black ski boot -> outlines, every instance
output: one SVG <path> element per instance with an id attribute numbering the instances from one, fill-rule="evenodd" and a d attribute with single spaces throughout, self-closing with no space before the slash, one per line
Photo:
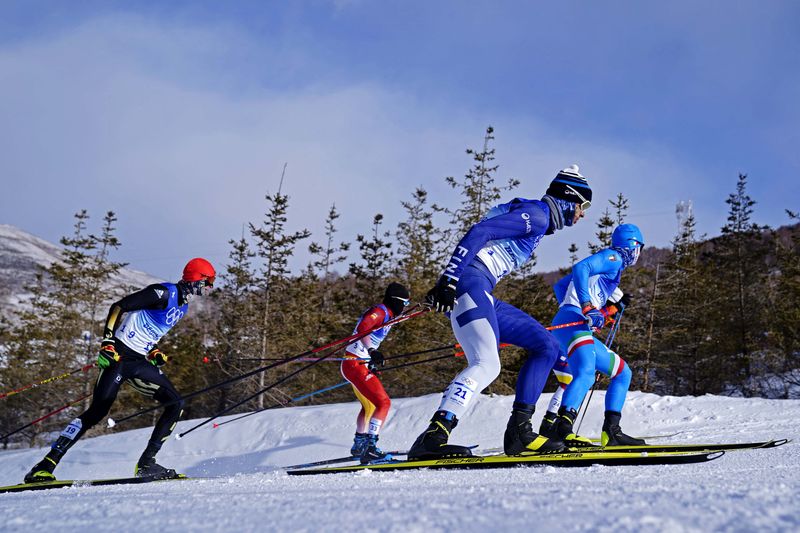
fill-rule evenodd
<path id="1" fill-rule="evenodd" d="M 385 458 L 387 454 L 377 447 L 378 435 L 366 435 L 366 443 L 360 455 L 360 460 L 361 464 L 368 464 L 374 461 L 380 460 Z"/>
<path id="2" fill-rule="evenodd" d="M 637 446 L 646 445 L 645 440 L 632 437 L 622 432 L 619 423 L 621 416 L 621 412 L 611 411 L 605 411 L 605 419 L 602 429 L 601 440 L 602 446 Z"/>
<path id="3" fill-rule="evenodd" d="M 135 477 L 142 477 L 158 479 L 172 479 L 182 477 L 173 469 L 166 468 L 156 463 L 154 458 L 147 462 L 143 463 L 140 461 L 135 468 Z"/>
<path id="4" fill-rule="evenodd" d="M 558 416 L 557 412 L 547 411 L 544 416 L 540 425 L 539 434 L 547 437 L 553 439 L 558 439 L 557 426 Z"/>
<path id="5" fill-rule="evenodd" d="M 436 459 L 447 457 L 466 457 L 472 455 L 471 450 L 463 446 L 446 444 L 452 429 L 456 427 L 458 422 L 456 416 L 446 411 L 437 411 L 434 415 L 427 430 L 419 436 L 413 444 L 407 455 L 409 460 Z"/>
<path id="6" fill-rule="evenodd" d="M 158 479 L 172 479 L 182 476 L 173 469 L 166 468 L 156 463 L 155 456 L 161 447 L 159 443 L 150 442 L 138 461 L 134 471 L 135 477 L 144 477 Z"/>
<path id="7" fill-rule="evenodd" d="M 354 457 L 360 457 L 366 446 L 367 442 L 368 434 L 356 432 L 354 438 L 353 444 L 350 450 L 351 455 Z"/>
<path id="8" fill-rule="evenodd" d="M 38 463 L 25 475 L 24 480 L 25 483 L 34 483 L 50 481 L 55 481 L 56 479 L 53 473 L 54 470 L 57 465 L 57 462 L 51 459 L 48 454 L 45 458 Z"/>
<path id="9" fill-rule="evenodd" d="M 559 440 L 552 440 L 547 437 L 537 434 L 532 430 L 531 419 L 535 406 L 514 402 L 512 412 L 504 436 L 504 450 L 506 455 L 520 455 L 529 452 L 545 453 L 550 452 L 558 452 L 565 449 L 564 443 Z"/>
<path id="10" fill-rule="evenodd" d="M 74 442 L 70 439 L 63 436 L 59 436 L 52 448 L 43 459 L 39 462 L 24 476 L 24 483 L 33 483 L 51 481 L 57 480 L 53 473 L 54 470 L 65 453 Z"/>
<path id="11" fill-rule="evenodd" d="M 558 435 L 567 447 L 572 448 L 582 448 L 597 447 L 590 439 L 577 435 L 572 427 L 577 416 L 577 412 L 573 409 L 567 409 L 562 406 L 559 410 L 556 431 Z"/>

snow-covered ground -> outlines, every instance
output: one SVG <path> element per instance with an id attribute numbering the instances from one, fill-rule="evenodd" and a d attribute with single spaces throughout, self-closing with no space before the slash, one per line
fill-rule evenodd
<path id="1" fill-rule="evenodd" d="M 213 479 L 122 486 L 74 488 L 0 495 L 0 531 L 34 531 L 52 527 L 68 531 L 375 531 L 610 531 L 798 531 L 800 527 L 800 454 L 798 450 L 800 401 L 717 397 L 663 397 L 633 392 L 626 406 L 622 429 L 637 436 L 683 431 L 668 442 L 736 442 L 788 437 L 796 441 L 776 449 L 732 452 L 713 462 L 693 465 L 557 469 L 549 467 L 464 471 L 365 472 L 330 476 L 288 476 L 280 467 L 301 462 L 347 455 L 357 408 L 355 403 L 268 411 L 215 429 L 208 426 L 166 444 L 158 460 L 191 476 L 205 476 Z M 69 452 L 55 473 L 62 479 L 129 476 L 150 432 L 147 429 L 120 433 L 82 441 Z M 452 442 L 491 448 L 500 446 L 512 398 L 481 396 L 454 434 Z M 438 403 L 437 395 L 396 400 L 380 441 L 384 449 L 407 449 Z M 44 450 L 0 452 L 0 485 L 13 484 L 44 454 Z M 596 393 L 581 433 L 598 435 L 602 419 L 603 392 Z M 538 413 L 543 413 L 549 394 L 541 398 Z M 190 428 L 195 421 L 183 421 L 177 431 Z"/>

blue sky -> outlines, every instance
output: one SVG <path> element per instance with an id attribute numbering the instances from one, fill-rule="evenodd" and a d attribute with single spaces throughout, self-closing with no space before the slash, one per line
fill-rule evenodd
<path id="1" fill-rule="evenodd" d="M 543 241 L 538 251 L 540 269 L 549 270 L 566 264 L 571 241 L 585 254 L 606 200 L 622 191 L 631 201 L 628 221 L 641 225 L 649 245 L 667 246 L 677 229 L 675 203 L 692 200 L 700 232 L 717 235 L 739 172 L 749 174 L 757 221 L 775 226 L 788 222 L 783 209 L 797 209 L 800 125 L 800 4 L 793 2 L 447 2 L 337 2 L 2 2 L 0 11 L 0 167 L 4 192 L 0 199 L 0 219 L 52 241 L 70 232 L 73 213 L 86 207 L 97 223 L 109 208 L 119 215 L 120 257 L 135 268 L 174 280 L 186 258 L 202 255 L 221 265 L 227 259 L 229 239 L 241 236 L 243 224 L 263 219 L 265 194 L 276 191 L 284 163 L 288 163 L 285 190 L 291 197 L 290 226 L 310 228 L 320 241 L 325 214 L 333 201 L 341 213 L 339 236 L 349 240 L 368 230 L 374 213 L 382 212 L 391 228 L 402 218 L 400 202 L 422 185 L 435 203 L 454 206 L 459 200 L 443 182 L 446 175 L 462 176 L 471 164 L 463 149 L 480 146 L 486 125 L 495 127 L 499 180 L 515 177 L 523 182 L 516 195 L 539 198 L 557 170 L 576 162 L 594 189 L 595 204 L 582 224 Z M 297 267 L 306 262 L 305 246 L 298 250 Z"/>

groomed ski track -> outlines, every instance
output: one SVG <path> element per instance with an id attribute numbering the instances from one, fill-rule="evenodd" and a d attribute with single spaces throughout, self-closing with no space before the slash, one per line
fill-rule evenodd
<path id="1" fill-rule="evenodd" d="M 215 479 L 124 486 L 82 487 L 0 495 L 0 531 L 28 531 L 48 528 L 100 531 L 508 531 L 710 531 L 796 531 L 800 525 L 797 496 L 800 492 L 800 400 L 772 400 L 717 397 L 664 397 L 633 392 L 626 406 L 623 428 L 631 434 L 683 432 L 667 442 L 737 442 L 787 437 L 795 441 L 775 449 L 731 452 L 713 462 L 689 465 L 601 467 L 560 469 L 549 467 L 454 471 L 365 472 L 327 476 L 288 476 L 280 466 L 340 456 L 350 447 L 356 403 L 272 410 L 216 429 L 208 427 L 166 444 L 158 459 L 190 476 L 209 476 Z M 145 429 L 87 439 L 77 444 L 55 472 L 62 480 L 129 476 L 151 430 Z M 492 448 L 500 445 L 512 398 L 482 396 L 455 432 L 453 442 Z M 437 404 L 438 394 L 395 401 L 380 443 L 385 448 L 406 449 Z M 44 452 L 40 449 L 0 452 L 0 485 L 15 484 Z M 602 418 L 603 392 L 596 393 L 581 432 L 591 436 L 598 433 Z M 537 424 L 550 396 L 543 395 L 533 419 Z M 183 421 L 176 432 L 192 427 L 192 421 Z M 118 404 L 111 416 L 127 413 Z"/>

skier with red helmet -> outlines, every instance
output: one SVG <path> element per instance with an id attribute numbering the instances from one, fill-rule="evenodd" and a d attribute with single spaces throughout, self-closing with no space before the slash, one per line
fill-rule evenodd
<path id="1" fill-rule="evenodd" d="M 107 415 L 123 382 L 127 383 L 137 391 L 165 405 L 162 415 L 155 424 L 151 437 L 134 470 L 135 476 L 159 479 L 178 477 L 177 473 L 156 463 L 155 456 L 170 435 L 182 413 L 183 402 L 180 395 L 161 369 L 169 358 L 158 348 L 158 342 L 187 312 L 192 295 L 204 295 L 214 284 L 216 273 L 210 262 L 201 258 L 195 258 L 186 263 L 180 282 L 154 284 L 131 294 L 112 304 L 105 323 L 104 334 L 97 361 L 100 372 L 93 392 L 92 403 L 85 412 L 73 420 L 61 433 L 44 459 L 35 465 L 25 477 L 26 483 L 56 480 L 53 472 L 60 460 L 82 435 Z"/>

